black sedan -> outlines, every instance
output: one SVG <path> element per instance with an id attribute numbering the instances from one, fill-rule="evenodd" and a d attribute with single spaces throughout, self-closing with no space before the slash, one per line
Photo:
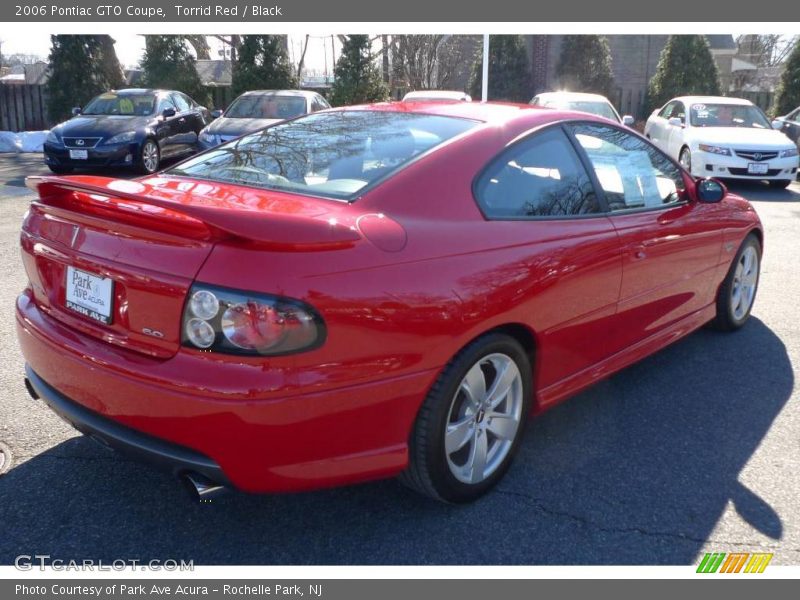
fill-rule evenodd
<path id="1" fill-rule="evenodd" d="M 146 175 L 157 171 L 162 159 L 178 157 L 196 152 L 199 132 L 212 120 L 209 111 L 186 95 L 177 91 L 141 89 L 124 89 L 99 95 L 89 102 L 84 109 L 73 109 L 74 117 L 51 130 L 44 144 L 45 161 L 52 172 L 63 174 L 78 168 L 131 167 Z"/>

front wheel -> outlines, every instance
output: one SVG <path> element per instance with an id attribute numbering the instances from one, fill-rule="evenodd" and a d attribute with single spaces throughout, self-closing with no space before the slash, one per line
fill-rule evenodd
<path id="1" fill-rule="evenodd" d="M 727 331 L 733 331 L 742 327 L 749 318 L 756 295 L 759 280 L 761 256 L 761 245 L 755 234 L 750 234 L 745 239 L 738 251 L 730 267 L 726 277 L 719 289 L 716 303 L 717 314 L 711 325 L 718 330 Z"/>
<path id="2" fill-rule="evenodd" d="M 140 149 L 138 162 L 137 165 L 140 172 L 144 174 L 152 174 L 158 170 L 160 163 L 160 151 L 156 142 L 151 139 L 145 140 Z"/>
<path id="3" fill-rule="evenodd" d="M 685 170 L 691 174 L 692 165 L 691 156 L 691 151 L 687 148 L 683 148 L 680 153 L 679 160 L 680 164 Z"/>
<path id="4" fill-rule="evenodd" d="M 503 334 L 488 334 L 469 345 L 450 362 L 431 389 L 417 417 L 409 445 L 409 467 L 399 478 L 407 486 L 425 495 L 444 502 L 462 503 L 476 499 L 496 485 L 508 469 L 521 441 L 525 419 L 530 409 L 532 369 L 526 352 L 514 338 Z"/>

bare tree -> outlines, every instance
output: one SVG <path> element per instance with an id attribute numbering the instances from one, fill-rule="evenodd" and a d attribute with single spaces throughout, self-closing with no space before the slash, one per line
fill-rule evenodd
<path id="1" fill-rule="evenodd" d="M 206 60 L 210 59 L 210 47 L 205 35 L 186 35 L 186 39 L 195 51 L 196 58 L 202 60 Z"/>
<path id="2" fill-rule="evenodd" d="M 302 47 L 302 51 L 298 62 L 297 69 L 297 73 L 296 75 L 299 82 L 301 79 L 304 66 L 306 53 L 308 49 L 310 35 L 306 34 Z"/>
<path id="3" fill-rule="evenodd" d="M 776 34 L 758 35 L 749 34 L 738 36 L 736 40 L 739 50 L 739 54 L 758 67 L 766 67 L 777 66 L 784 62 L 800 38 L 800 36 L 788 36 Z"/>

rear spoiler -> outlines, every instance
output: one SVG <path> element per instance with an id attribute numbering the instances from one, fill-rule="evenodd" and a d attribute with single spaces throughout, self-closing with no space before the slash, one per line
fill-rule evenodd
<path id="1" fill-rule="evenodd" d="M 99 177 L 86 177 L 28 176 L 25 186 L 38 193 L 41 204 L 63 210 L 76 211 L 75 200 L 83 210 L 91 211 L 88 197 L 82 204 L 80 195 L 99 196 L 103 199 L 118 200 L 158 207 L 192 218 L 205 227 L 212 237 L 218 239 L 235 238 L 262 246 L 286 249 L 319 249 L 347 247 L 362 239 L 355 226 L 355 219 L 348 213 L 349 203 L 336 206 L 333 202 L 330 208 L 313 215 L 266 209 L 235 201 L 221 207 L 215 198 L 187 192 L 181 196 L 190 201 L 182 202 L 155 186 L 138 181 Z M 164 215 L 154 215 L 139 211 L 137 224 L 141 226 L 146 219 L 152 219 L 154 227 L 157 221 L 164 222 Z M 113 205 L 104 206 L 104 218 L 109 218 L 109 210 L 113 211 Z M 123 210 L 119 209 L 120 222 L 124 220 Z M 72 201 L 65 203 L 65 195 Z"/>

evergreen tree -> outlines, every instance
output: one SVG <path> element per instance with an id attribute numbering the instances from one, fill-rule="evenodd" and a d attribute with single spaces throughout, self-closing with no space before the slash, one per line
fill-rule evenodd
<path id="1" fill-rule="evenodd" d="M 141 67 L 143 71 L 143 84 L 152 88 L 172 89 L 180 91 L 188 95 L 201 105 L 207 105 L 210 100 L 208 92 L 197 73 L 195 60 L 187 46 L 186 36 L 178 35 L 146 35 L 145 40 L 145 52 L 141 62 Z"/>
<path id="2" fill-rule="evenodd" d="M 61 121 L 71 116 L 71 109 L 76 106 L 83 106 L 92 98 L 100 93 L 123 86 L 122 72 L 113 49 L 113 40 L 107 35 L 52 35 L 49 59 L 49 77 L 46 85 L 48 118 L 53 122 Z"/>
<path id="3" fill-rule="evenodd" d="M 781 78 L 776 90 L 776 94 L 773 107 L 773 112 L 775 116 L 782 116 L 792 111 L 800 105 L 800 41 L 798 41 L 786 60 Z"/>
<path id="4" fill-rule="evenodd" d="M 488 99 L 493 100 L 517 102 L 529 102 L 531 95 L 531 73 L 529 60 L 522 36 L 516 35 L 491 35 L 489 49 L 489 88 Z M 470 95 L 477 100 L 482 97 L 482 80 L 483 56 L 481 48 L 472 73 L 470 88 Z"/>
<path id="5" fill-rule="evenodd" d="M 272 35 L 245 35 L 239 48 L 233 71 L 233 81 L 232 86 L 234 95 L 238 95 L 246 91 L 264 89 L 291 89 L 299 87 L 286 51 L 286 36 Z"/>
<path id="6" fill-rule="evenodd" d="M 707 39 L 702 35 L 671 35 L 660 55 L 656 71 L 648 86 L 648 112 L 660 107 L 673 97 L 685 95 L 721 95 L 721 88 L 718 69 L 711 53 Z"/>
<path id="7" fill-rule="evenodd" d="M 565 35 L 562 39 L 561 53 L 556 69 L 557 77 L 562 88 L 569 91 L 594 93 L 610 96 L 613 89 L 614 78 L 611 66 L 612 58 L 607 39 L 603 36 L 591 35 Z"/>
<path id="8" fill-rule="evenodd" d="M 389 96 L 389 89 L 383 82 L 381 72 L 374 63 L 368 35 L 348 35 L 343 45 L 342 53 L 338 59 L 334 71 L 334 81 L 329 100 L 333 106 L 360 104 L 387 100 Z"/>

